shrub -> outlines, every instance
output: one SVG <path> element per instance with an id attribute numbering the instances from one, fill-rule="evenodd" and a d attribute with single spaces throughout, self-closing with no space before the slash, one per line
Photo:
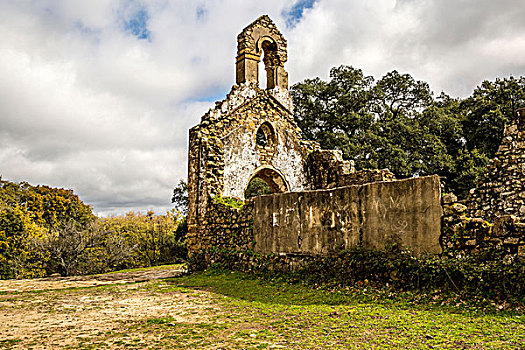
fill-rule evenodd
<path id="1" fill-rule="evenodd" d="M 517 258 L 512 260 L 491 259 L 486 256 L 447 257 L 431 256 L 415 257 L 408 252 L 392 249 L 386 252 L 359 248 L 353 248 L 329 257 L 301 257 L 302 261 L 291 269 L 289 258 L 276 255 L 261 255 L 251 252 L 220 251 L 213 257 L 216 264 L 226 268 L 252 272 L 264 276 L 281 276 L 293 281 L 300 281 L 307 284 L 340 287 L 368 285 L 379 288 L 388 287 L 400 291 L 434 292 L 455 294 L 464 297 L 477 297 L 499 302 L 504 301 L 523 305 L 525 301 L 525 260 Z"/>

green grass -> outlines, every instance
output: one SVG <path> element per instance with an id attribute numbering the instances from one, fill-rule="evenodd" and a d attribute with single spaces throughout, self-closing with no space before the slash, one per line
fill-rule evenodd
<path id="1" fill-rule="evenodd" d="M 201 348 L 212 345 L 232 349 L 292 348 L 297 349 L 428 349 L 525 349 L 525 323 L 521 316 L 506 312 L 486 313 L 481 311 L 427 304 L 414 305 L 396 296 L 389 300 L 379 300 L 351 292 L 312 289 L 305 286 L 288 284 L 281 281 L 271 281 L 253 278 L 245 274 L 222 271 L 210 271 L 158 283 L 157 292 L 165 292 L 190 289 L 211 291 L 215 296 L 218 308 L 208 310 L 207 320 L 196 324 L 181 324 L 147 321 L 142 325 L 150 331 L 165 335 L 160 340 L 161 348 L 178 344 L 179 348 Z"/>
<path id="2" fill-rule="evenodd" d="M 62 306 L 63 300 L 80 300 L 85 295 L 90 300 L 99 300 L 98 295 L 107 300 L 124 300 L 138 297 L 150 300 L 173 300 L 175 304 L 168 307 L 161 304 L 148 304 L 157 311 L 130 319 L 124 319 L 110 328 L 87 337 L 77 336 L 79 342 L 68 347 L 74 349 L 92 349 L 114 347 L 132 349 L 366 349 L 525 349 L 525 316 L 515 312 L 482 309 L 463 305 L 442 305 L 440 299 L 420 298 L 417 294 L 388 292 L 364 286 L 340 290 L 331 290 L 290 283 L 277 279 L 272 280 L 256 278 L 251 275 L 223 270 L 211 270 L 182 277 L 137 283 L 131 288 L 121 285 L 109 285 L 65 291 L 47 291 L 39 297 L 39 303 L 31 302 L 31 292 L 24 292 L 7 300 L 19 299 L 20 306 L 34 306 L 49 319 L 72 311 Z M 26 346 L 31 339 L 21 341 L 14 339 L 0 343 L 0 348 Z M 79 314 L 93 310 L 94 305 L 80 303 L 78 307 Z"/>

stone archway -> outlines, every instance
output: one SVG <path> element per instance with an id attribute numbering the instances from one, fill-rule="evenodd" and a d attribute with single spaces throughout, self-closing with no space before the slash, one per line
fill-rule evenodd
<path id="1" fill-rule="evenodd" d="M 264 166 L 256 170 L 254 174 L 250 178 L 248 182 L 247 188 L 245 190 L 245 198 L 246 196 L 246 192 L 254 180 L 259 179 L 265 182 L 268 186 L 272 193 L 282 193 L 288 191 L 289 187 L 283 175 L 281 174 L 275 169 L 268 166 Z M 257 195 L 264 194 L 269 194 L 268 192 L 264 192 Z"/>

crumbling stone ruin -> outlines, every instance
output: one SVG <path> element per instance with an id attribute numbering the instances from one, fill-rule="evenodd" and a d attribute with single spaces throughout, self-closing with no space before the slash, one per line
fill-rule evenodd
<path id="1" fill-rule="evenodd" d="M 188 233 L 190 249 L 196 251 L 210 247 L 214 234 L 207 231 L 216 209 L 212 200 L 216 197 L 232 197 L 244 201 L 244 192 L 251 180 L 256 177 L 263 179 L 277 193 L 292 191 L 299 191 L 307 188 L 307 180 L 305 170 L 305 161 L 308 154 L 319 146 L 301 139 L 300 130 L 295 124 L 293 118 L 293 105 L 288 89 L 288 80 L 284 65 L 287 59 L 286 40 L 267 16 L 262 16 L 243 30 L 238 39 L 236 82 L 226 99 L 216 103 L 215 107 L 202 117 L 201 123 L 190 130 L 189 165 L 188 187 L 189 191 Z M 258 65 L 262 56 L 267 76 L 267 89 L 260 89 Z"/>
<path id="2" fill-rule="evenodd" d="M 442 199 L 445 213 L 442 238 L 442 243 L 448 250 L 468 253 L 493 250 L 500 251 L 504 254 L 511 255 L 525 256 L 525 109 L 520 109 L 512 121 L 505 127 L 503 140 L 495 156 L 490 162 L 485 175 L 476 188 L 471 190 L 469 198 L 463 203 L 459 202 L 454 195 L 448 194 Z"/>
<path id="3" fill-rule="evenodd" d="M 485 176 L 477 188 L 471 190 L 471 195 L 468 202 L 469 214 L 474 217 L 482 217 L 490 220 L 496 217 L 506 215 L 512 215 L 525 220 L 525 109 L 520 109 L 513 120 L 505 128 L 503 140 L 495 156 L 490 162 Z"/>
<path id="4" fill-rule="evenodd" d="M 441 214 L 438 177 L 405 180 L 398 183 L 389 170 L 371 170 L 355 171 L 352 162 L 344 161 L 340 151 L 321 150 L 317 143 L 304 140 L 293 118 L 293 103 L 288 90 L 288 77 L 284 65 L 287 59 L 287 42 L 268 16 L 262 16 L 239 33 L 236 67 L 236 83 L 227 97 L 202 117 L 201 123 L 190 130 L 188 238 L 190 256 L 208 256 L 210 251 L 225 248 L 239 250 L 249 249 L 263 253 L 296 254 L 326 254 L 357 245 L 374 247 L 397 242 L 409 245 L 417 252 L 439 252 L 439 226 Z M 232 208 L 245 199 L 245 190 L 253 178 L 263 179 L 275 194 L 248 200 L 240 209 Z M 266 73 L 266 89 L 260 87 L 258 68 L 262 57 Z"/>
<path id="5" fill-rule="evenodd" d="M 387 169 L 355 170 L 352 162 L 343 160 L 340 151 L 322 150 L 317 143 L 305 140 L 293 119 L 293 102 L 288 90 L 288 76 L 284 66 L 287 59 L 287 42 L 268 16 L 261 16 L 242 31 L 237 37 L 236 83 L 224 100 L 220 101 L 201 118 L 201 123 L 190 130 L 188 182 L 189 201 L 188 216 L 188 247 L 190 259 L 206 264 L 218 253 L 225 251 L 243 256 L 250 252 L 271 258 L 276 256 L 289 267 L 313 256 L 328 256 L 353 247 L 385 249 L 392 245 L 405 247 L 415 254 L 437 254 L 455 252 L 472 252 L 479 248 L 497 246 L 505 248 L 509 254 L 525 254 L 525 233 L 518 217 L 506 215 L 523 215 L 525 168 L 524 164 L 523 111 L 516 123 L 507 127 L 504 142 L 491 166 L 488 180 L 474 192 L 467 207 L 451 194 L 442 196 L 439 176 L 431 176 L 399 180 Z M 264 180 L 274 194 L 245 200 L 245 191 L 254 179 Z M 266 71 L 266 88 L 260 87 L 258 70 L 261 57 Z M 496 218 L 489 224 L 484 218 L 472 219 L 468 213 Z"/>

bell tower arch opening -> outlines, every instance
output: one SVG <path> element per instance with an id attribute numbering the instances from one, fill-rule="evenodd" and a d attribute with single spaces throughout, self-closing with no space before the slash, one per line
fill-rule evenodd
<path id="1" fill-rule="evenodd" d="M 264 65 L 264 69 L 266 73 L 266 86 L 260 84 L 260 88 L 271 89 L 278 87 L 284 89 L 288 89 L 288 75 L 284 68 L 284 64 L 287 60 L 287 44 L 285 39 L 268 16 L 265 15 L 260 17 L 254 22 L 244 29 L 237 37 L 238 45 L 237 49 L 236 72 L 236 83 L 241 84 L 247 82 L 251 82 L 259 84 L 259 70 L 261 58 Z"/>
<path id="2" fill-rule="evenodd" d="M 278 84 L 277 79 L 277 72 L 280 65 L 280 61 L 278 55 L 278 49 L 277 44 L 274 39 L 268 36 L 263 36 L 258 40 L 257 45 L 257 52 L 262 59 L 258 64 L 258 68 L 264 68 L 265 74 L 258 73 L 259 77 L 259 87 L 266 89 L 271 89 L 275 88 Z M 263 70 L 259 70 L 260 73 Z M 265 75 L 266 79 L 263 79 Z"/>
<path id="3" fill-rule="evenodd" d="M 273 147 L 277 144 L 275 132 L 273 126 L 269 122 L 265 121 L 258 128 L 255 136 L 256 140 L 256 147 Z"/>

